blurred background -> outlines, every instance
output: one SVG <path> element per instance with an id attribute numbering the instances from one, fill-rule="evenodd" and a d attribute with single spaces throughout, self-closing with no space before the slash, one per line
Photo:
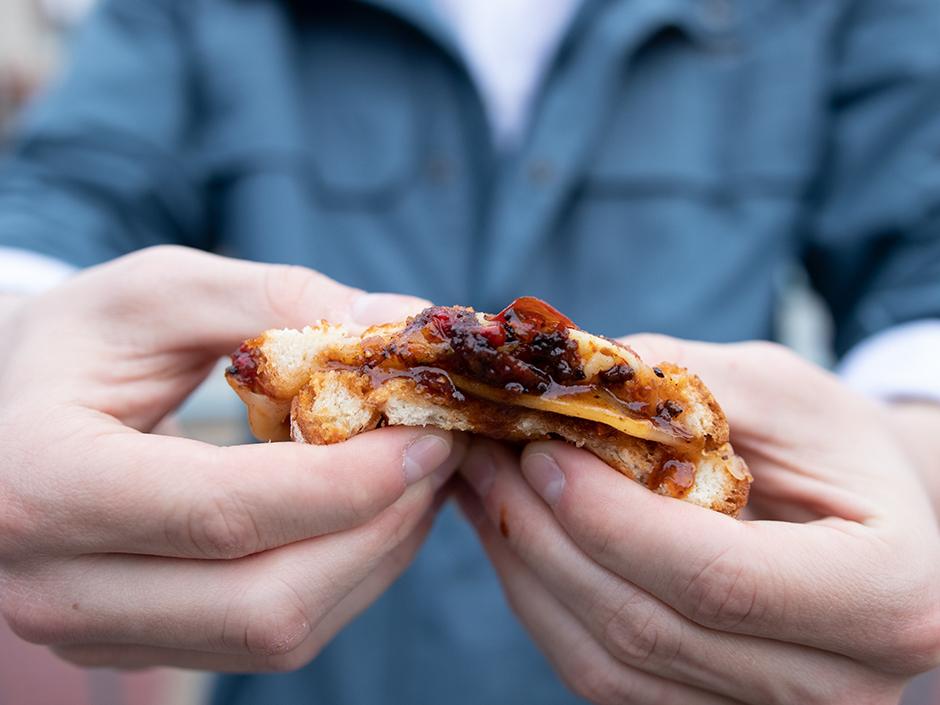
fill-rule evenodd
<path id="1" fill-rule="evenodd" d="M 106 670 L 86 671 L 61 663 L 44 648 L 19 641 L 0 621 L 0 705 L 195 705 L 206 701 L 210 675 L 166 670 L 132 673 L 120 673 Z M 73 28 L 92 7 L 95 0 L 1 0 L 0 5 L 0 152 L 19 114 L 53 77 L 67 59 L 69 39 Z M 224 382 L 220 366 L 180 412 L 180 421 L 185 435 L 220 444 L 238 443 L 245 439 L 243 407 Z M 789 293 L 777 316 L 784 341 L 803 355 L 823 365 L 832 364 L 828 352 L 829 324 L 823 308 L 806 284 L 804 273 L 794 270 L 784 284 Z M 928 675 L 911 684 L 903 705 L 940 705 L 940 679 Z"/>

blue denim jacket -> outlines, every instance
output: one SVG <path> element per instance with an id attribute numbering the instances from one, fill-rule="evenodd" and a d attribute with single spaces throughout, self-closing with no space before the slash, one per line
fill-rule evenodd
<path id="1" fill-rule="evenodd" d="M 773 337 L 780 273 L 801 262 L 833 313 L 838 352 L 887 326 L 940 314 L 940 7 L 938 0 L 585 0 L 541 86 L 532 123 L 516 152 L 496 155 L 480 100 L 451 38 L 422 0 L 110 0 L 99 10 L 78 39 L 72 65 L 57 87 L 34 107 L 0 173 L 0 246 L 25 247 L 86 266 L 149 244 L 174 242 L 248 258 L 306 264 L 350 284 L 496 310 L 521 292 L 546 297 L 587 329 L 612 336 L 646 330 L 715 341 Z M 390 591 L 342 633 L 309 667 L 292 674 L 223 678 L 216 703 L 436 703 L 574 703 L 508 610 L 493 574 L 467 527 L 447 509 L 417 561 Z"/>

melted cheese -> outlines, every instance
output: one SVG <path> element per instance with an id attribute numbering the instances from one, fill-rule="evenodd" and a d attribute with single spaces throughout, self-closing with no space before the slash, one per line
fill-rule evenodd
<path id="1" fill-rule="evenodd" d="M 488 400 L 602 423 L 633 437 L 673 446 L 683 446 L 688 444 L 690 440 L 658 427 L 648 420 L 631 417 L 618 412 L 602 404 L 592 404 L 580 398 L 566 398 L 562 397 L 550 398 L 529 394 L 512 394 L 468 379 L 458 375 L 449 375 L 456 387 L 473 395 Z"/>

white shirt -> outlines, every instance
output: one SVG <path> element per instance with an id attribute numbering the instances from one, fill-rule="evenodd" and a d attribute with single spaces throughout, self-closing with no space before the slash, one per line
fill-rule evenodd
<path id="1" fill-rule="evenodd" d="M 543 77 L 581 0 L 434 0 L 435 9 L 453 33 L 485 105 L 497 145 L 507 147 L 516 142 L 527 126 L 531 106 Z"/>
<path id="2" fill-rule="evenodd" d="M 543 77 L 581 0 L 434 0 L 436 10 L 451 29 L 481 95 L 498 145 L 506 149 L 515 143 L 527 127 L 531 106 Z M 940 401 L 940 320 L 924 320 L 897 326 L 870 337 L 851 350 L 840 365 L 839 372 L 848 384 L 868 394 L 882 398 L 916 398 Z M 27 294 L 41 291 L 56 285 L 72 273 L 72 268 L 55 259 L 20 250 L 0 247 L 0 290 Z"/>

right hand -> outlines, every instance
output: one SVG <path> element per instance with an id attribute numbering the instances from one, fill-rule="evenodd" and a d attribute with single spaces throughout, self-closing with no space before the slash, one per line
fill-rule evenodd
<path id="1" fill-rule="evenodd" d="M 407 297 L 362 294 L 302 268 L 240 262 L 178 248 L 163 247 L 138 253 L 81 274 L 65 284 L 16 308 L 0 325 L 5 347 L 0 356 L 0 609 L 14 631 L 27 641 L 52 645 L 61 656 L 79 665 L 129 667 L 167 665 L 221 671 L 285 670 L 303 666 L 346 623 L 379 596 L 411 560 L 431 524 L 438 505 L 437 492 L 459 462 L 464 442 L 437 430 L 385 428 L 334 446 L 308 446 L 291 443 L 223 447 L 150 433 L 196 387 L 223 354 L 266 328 L 304 325 L 320 318 L 362 325 L 398 318 L 424 305 Z"/>

